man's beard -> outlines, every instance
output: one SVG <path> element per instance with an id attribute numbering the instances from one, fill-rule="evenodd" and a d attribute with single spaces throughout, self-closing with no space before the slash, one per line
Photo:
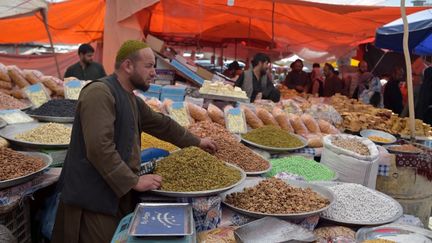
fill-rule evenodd
<path id="1" fill-rule="evenodd" d="M 262 76 L 266 75 L 267 71 L 267 69 L 261 69 L 260 74 L 260 76 Z"/>
<path id="2" fill-rule="evenodd" d="M 136 73 L 133 73 L 130 78 L 129 78 L 135 89 L 142 90 L 140 91 L 146 92 L 150 87 L 150 86 L 146 84 L 145 80 L 141 76 Z"/>

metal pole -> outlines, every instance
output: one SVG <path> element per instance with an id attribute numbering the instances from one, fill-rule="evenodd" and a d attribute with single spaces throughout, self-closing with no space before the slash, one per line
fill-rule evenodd
<path id="1" fill-rule="evenodd" d="M 408 88 L 408 98 L 409 118 L 410 134 L 411 140 L 415 140 L 415 117 L 413 90 L 412 78 L 411 61 L 409 49 L 408 45 L 409 35 L 408 23 L 406 14 L 405 1 L 406 0 L 401 0 L 401 6 L 400 8 L 404 27 L 403 42 L 403 49 L 406 65 L 407 84 Z"/>
<path id="2" fill-rule="evenodd" d="M 50 43 L 51 48 L 54 58 L 55 61 L 58 78 L 60 79 L 62 78 L 61 75 L 59 66 L 53 43 L 52 37 L 49 29 L 48 22 L 47 13 L 47 9 L 43 8 L 45 9 L 41 9 L 40 12 L 43 18 L 44 25 L 47 32 Z"/>

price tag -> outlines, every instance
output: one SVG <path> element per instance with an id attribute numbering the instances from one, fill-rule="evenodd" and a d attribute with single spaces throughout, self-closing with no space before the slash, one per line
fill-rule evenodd
<path id="1" fill-rule="evenodd" d="M 20 110 L 0 110 L 0 118 L 2 119 L 9 124 L 12 124 L 29 122 L 35 121 L 32 118 Z"/>
<path id="2" fill-rule="evenodd" d="M 245 119 L 243 112 L 240 108 L 232 108 L 225 112 L 226 128 L 232 133 L 240 134 L 242 133 L 246 133 L 247 131 L 247 127 Z"/>
<path id="3" fill-rule="evenodd" d="M 83 87 L 84 86 L 82 82 L 78 80 L 72 80 L 65 83 L 64 87 L 65 93 L 65 97 L 66 99 L 70 99 L 77 100 L 79 97 L 79 95 Z"/>
<path id="4" fill-rule="evenodd" d="M 50 99 L 45 89 L 41 83 L 37 83 L 37 84 L 32 85 L 25 88 L 24 91 L 29 99 L 36 108 L 49 101 Z"/>
<path id="5" fill-rule="evenodd" d="M 181 125 L 181 126 L 186 127 L 190 126 L 191 124 L 188 111 L 185 106 L 184 102 L 173 102 L 173 103 L 169 108 L 168 106 L 168 111 L 172 119 L 173 119 Z"/>

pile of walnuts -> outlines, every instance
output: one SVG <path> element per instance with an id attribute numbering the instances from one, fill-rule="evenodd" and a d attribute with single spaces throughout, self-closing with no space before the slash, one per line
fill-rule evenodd
<path id="1" fill-rule="evenodd" d="M 226 197 L 225 202 L 226 203 L 235 207 L 254 212 L 270 214 L 291 214 L 309 212 L 321 209 L 330 204 L 329 200 L 321 196 L 309 188 L 304 189 L 291 186 L 279 179 L 271 178 L 262 181 L 257 185 L 251 188 L 245 188 L 243 192 L 232 193 Z"/>

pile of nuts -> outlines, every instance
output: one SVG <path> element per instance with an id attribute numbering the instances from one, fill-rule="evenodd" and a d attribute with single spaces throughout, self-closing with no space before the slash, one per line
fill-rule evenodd
<path id="1" fill-rule="evenodd" d="M 15 138 L 19 140 L 35 143 L 46 144 L 69 144 L 70 140 L 71 132 L 71 128 L 61 124 L 55 123 L 46 123 L 35 128 L 31 130 L 17 135 Z"/>
<path id="2" fill-rule="evenodd" d="M 0 148 L 0 167 L 2 168 L 0 171 L 0 181 L 12 179 L 27 175 L 37 171 L 41 169 L 45 165 L 44 161 L 39 158 L 27 156 L 21 153 L 19 153 L 11 149 L 7 148 Z"/>
<path id="3" fill-rule="evenodd" d="M 189 131 L 195 135 L 202 138 L 209 137 L 215 141 L 218 147 L 218 151 L 214 154 L 219 159 L 228 163 L 232 163 L 240 167 L 246 172 L 255 172 L 267 170 L 270 166 L 270 163 L 244 145 L 237 141 L 235 137 L 230 133 L 222 126 L 216 123 L 208 121 L 204 121 L 193 124 L 189 127 Z"/>
<path id="4" fill-rule="evenodd" d="M 24 103 L 13 97 L 8 95 L 1 92 L 0 93 L 0 110 L 7 109 L 21 109 L 26 107 L 28 106 Z"/>
<path id="5" fill-rule="evenodd" d="M 361 140 L 354 138 L 346 138 L 338 136 L 334 136 L 336 137 L 333 137 L 331 142 L 336 146 L 345 149 L 356 153 L 365 156 L 369 156 L 370 154 L 369 148 L 364 144 L 363 144 Z"/>
<path id="6" fill-rule="evenodd" d="M 257 185 L 251 188 L 245 188 L 243 192 L 238 192 L 227 195 L 227 196 L 224 202 L 235 207 L 254 212 L 272 214 L 291 214 L 315 211 L 325 207 L 329 205 L 329 200 L 321 196 L 309 188 L 304 189 L 302 188 L 292 187 L 280 179 L 275 178 L 271 178 L 262 181 Z"/>

